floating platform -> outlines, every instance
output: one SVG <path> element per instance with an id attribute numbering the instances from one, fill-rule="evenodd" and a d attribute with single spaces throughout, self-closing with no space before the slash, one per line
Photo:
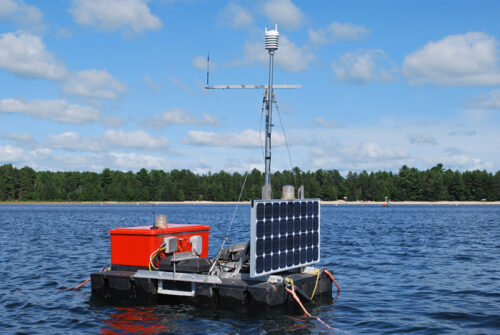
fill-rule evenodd
<path id="1" fill-rule="evenodd" d="M 245 259 L 246 248 L 244 243 L 224 249 L 220 260 L 225 269 L 214 274 L 208 274 L 213 261 L 203 258 L 183 258 L 183 254 L 177 254 L 173 257 L 162 260 L 158 270 L 150 271 L 146 268 L 115 265 L 108 271 L 91 273 L 92 297 L 106 304 L 132 304 L 191 303 L 197 306 L 230 309 L 241 307 L 246 308 L 266 308 L 297 304 L 291 294 L 287 292 L 286 287 L 292 283 L 301 300 L 305 302 L 310 301 L 313 294 L 315 299 L 332 299 L 332 282 L 328 275 L 316 268 L 310 267 L 305 267 L 271 275 L 262 276 L 255 278 L 250 277 L 249 270 L 240 259 Z"/>

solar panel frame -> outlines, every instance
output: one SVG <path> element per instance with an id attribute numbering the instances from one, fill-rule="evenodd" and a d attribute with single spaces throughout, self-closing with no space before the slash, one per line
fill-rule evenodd
<path id="1" fill-rule="evenodd" d="M 280 199 L 266 200 L 254 200 L 251 207 L 250 228 L 250 277 L 256 277 L 289 270 L 317 263 L 320 261 L 320 232 L 321 210 L 320 199 L 306 199 L 284 200 Z"/>

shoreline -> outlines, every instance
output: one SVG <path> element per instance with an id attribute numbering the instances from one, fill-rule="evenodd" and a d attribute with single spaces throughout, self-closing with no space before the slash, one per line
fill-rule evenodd
<path id="1" fill-rule="evenodd" d="M 114 201 L 82 201 L 78 202 L 62 201 L 1 201 L 0 205 L 154 205 L 235 205 L 239 203 L 235 201 L 216 202 L 218 201 L 184 201 L 180 202 L 172 201 L 128 201 L 124 202 Z M 426 201 L 400 201 L 396 202 L 389 202 L 389 206 L 414 205 L 429 205 L 427 206 L 440 205 L 456 206 L 461 205 L 500 205 L 500 201 Z M 321 201 L 321 205 L 341 205 L 352 206 L 375 205 L 382 206 L 386 201 L 353 201 L 337 200 L 335 201 Z M 249 205 L 251 201 L 242 201 L 238 204 L 245 205 Z"/>

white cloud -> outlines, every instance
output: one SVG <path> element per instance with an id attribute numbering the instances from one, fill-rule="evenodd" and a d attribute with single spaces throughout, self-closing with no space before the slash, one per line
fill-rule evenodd
<path id="1" fill-rule="evenodd" d="M 63 133 L 49 136 L 48 135 L 46 144 L 52 149 L 60 149 L 70 151 L 90 151 L 97 152 L 101 151 L 106 150 L 106 144 L 100 139 L 96 137 L 85 137 L 80 134 L 71 131 Z"/>
<path id="2" fill-rule="evenodd" d="M 194 68 L 201 70 L 207 70 L 207 58 L 203 56 L 199 55 L 194 58 L 192 64 Z M 212 72 L 216 70 L 216 63 L 212 61 L 210 61 L 210 71 Z"/>
<path id="3" fill-rule="evenodd" d="M 27 5 L 21 0 L 0 0 L 0 22 L 10 20 L 18 23 L 22 25 L 26 29 L 38 29 L 42 28 L 43 24 L 43 15 L 37 7 L 33 6 Z"/>
<path id="4" fill-rule="evenodd" d="M 395 80 L 395 74 L 398 70 L 383 50 L 377 49 L 371 49 L 367 50 L 361 49 L 354 52 L 350 52 L 345 54 L 340 57 L 339 61 L 332 63 L 332 70 L 339 81 L 352 84 L 364 84 L 372 82 L 387 82 Z"/>
<path id="5" fill-rule="evenodd" d="M 309 38 L 312 43 L 318 45 L 336 42 L 343 40 L 362 40 L 365 36 L 369 34 L 369 30 L 363 26 L 353 25 L 355 24 L 345 23 L 333 22 L 325 29 L 320 29 L 316 30 L 310 29 L 309 32 Z"/>
<path id="6" fill-rule="evenodd" d="M 495 38 L 480 32 L 471 32 L 464 34 L 450 35 L 437 42 L 432 41 L 428 43 L 422 48 L 406 56 L 402 67 L 404 75 L 408 77 L 411 84 L 415 84 L 432 83 L 446 85 L 496 85 L 500 83 L 500 70 L 498 66 L 498 59 L 497 42 Z"/>
<path id="7" fill-rule="evenodd" d="M 152 136 L 145 132 L 140 130 L 125 132 L 121 130 L 106 130 L 104 133 L 104 140 L 108 141 L 112 145 L 117 148 L 128 149 L 153 150 L 156 151 L 164 151 L 168 149 L 170 145 L 168 139 L 162 136 L 156 137 Z"/>
<path id="8" fill-rule="evenodd" d="M 112 127 L 120 127 L 126 124 L 125 120 L 122 118 L 118 116 L 114 115 L 108 115 L 102 118 L 102 122 L 105 126 Z"/>
<path id="9" fill-rule="evenodd" d="M 289 0 L 272 0 L 263 4 L 263 11 L 265 16 L 272 21 L 273 24 L 276 23 L 280 26 L 286 29 L 298 29 L 301 25 L 304 19 L 304 16 L 298 7 L 297 7 Z"/>
<path id="10" fill-rule="evenodd" d="M 471 157 L 463 154 L 452 154 L 441 158 L 441 162 L 446 166 L 451 169 L 456 170 L 454 169 L 463 170 L 492 170 L 494 166 L 493 162 L 485 161 L 475 157 Z"/>
<path id="11" fill-rule="evenodd" d="M 309 151 L 312 166 L 316 169 L 319 168 L 335 168 L 341 170 L 359 171 L 365 169 L 369 170 L 382 169 L 388 169 L 393 170 L 398 168 L 407 162 L 409 155 L 405 148 L 390 146 L 382 147 L 377 143 L 370 141 L 364 141 L 346 145 L 338 143 L 334 146 L 328 147 L 317 147 Z"/>
<path id="12" fill-rule="evenodd" d="M 95 108 L 74 104 L 68 104 L 63 100 L 45 100 L 41 99 L 29 101 L 9 98 L 7 99 L 0 100 L 0 113 L 16 113 L 29 115 L 36 118 L 46 118 L 60 123 L 83 124 L 94 122 L 99 120 L 100 116 L 100 112 Z"/>
<path id="13" fill-rule="evenodd" d="M 155 115 L 152 119 L 148 119 L 141 121 L 141 125 L 157 130 L 166 128 L 172 125 L 193 125 L 202 126 L 206 125 L 213 126 L 220 126 L 217 116 L 213 115 L 214 114 L 202 113 L 200 117 L 193 115 L 181 108 L 174 108 L 176 109 L 166 110 L 160 115 Z"/>
<path id="14" fill-rule="evenodd" d="M 332 128 L 336 128 L 340 127 L 338 123 L 334 121 L 329 121 L 319 117 L 317 117 L 314 121 L 314 125 L 318 127 Z"/>
<path id="15" fill-rule="evenodd" d="M 69 151 L 84 152 L 101 152 L 108 151 L 112 149 L 129 151 L 133 150 L 148 151 L 164 151 L 168 150 L 170 145 L 168 139 L 162 136 L 155 137 L 141 130 L 126 132 L 122 130 L 115 130 L 109 129 L 103 132 L 103 136 L 91 136 L 87 137 L 75 132 L 71 131 L 53 135 L 47 136 L 47 140 L 45 144 L 51 149 L 57 149 Z"/>
<path id="16" fill-rule="evenodd" d="M 0 67 L 19 75 L 27 77 L 38 78 L 43 78 L 55 80 L 62 79 L 66 73 L 66 67 L 56 59 L 53 54 L 47 51 L 45 45 L 39 37 L 28 33 L 20 32 L 15 33 L 6 33 L 0 35 Z"/>
<path id="17" fill-rule="evenodd" d="M 144 79 L 144 82 L 153 92 L 158 93 L 160 90 L 159 86 L 147 75 L 145 75 L 143 79 Z"/>
<path id="18" fill-rule="evenodd" d="M 9 145 L 5 146 L 0 146 L 0 164 L 13 163 L 23 160 L 24 153 L 24 149 L 15 146 Z"/>
<path id="19" fill-rule="evenodd" d="M 279 47 L 274 57 L 276 66 L 292 72 L 298 72 L 307 69 L 309 65 L 315 58 L 314 54 L 308 49 L 304 47 L 299 47 L 289 40 L 286 36 L 280 35 Z M 268 61 L 268 53 L 264 48 L 262 42 L 247 43 L 246 42 L 244 49 L 244 61 L 237 61 L 232 64 L 237 65 L 243 65 L 257 61 L 266 65 Z"/>
<path id="20" fill-rule="evenodd" d="M 123 29 L 137 33 L 147 30 L 156 30 L 161 28 L 162 24 L 159 18 L 151 13 L 146 0 L 101 0 L 97 1 L 91 0 L 74 0 L 72 8 L 68 10 L 72 15 L 75 22 L 81 25 L 88 25 L 104 31 L 114 31 L 119 29 Z"/>
<path id="21" fill-rule="evenodd" d="M 243 28 L 247 27 L 253 23 L 253 18 L 249 11 L 245 8 L 241 6 L 234 3 L 229 3 L 222 11 L 219 17 L 218 21 L 225 25 L 227 25 L 236 28 Z"/>
<path id="22" fill-rule="evenodd" d="M 264 142 L 264 133 L 260 133 L 261 137 L 259 140 L 259 132 L 251 129 L 248 129 L 238 133 L 219 134 L 214 132 L 195 131 L 193 130 L 189 131 L 187 136 L 182 141 L 185 143 L 195 145 L 217 147 L 228 147 L 251 148 L 260 147 Z M 284 136 L 279 133 L 274 133 L 272 136 L 272 142 L 273 146 L 280 146 L 285 144 Z"/>
<path id="23" fill-rule="evenodd" d="M 500 109 L 500 89 L 496 89 L 491 91 L 487 94 L 482 94 L 478 96 L 475 100 L 469 104 L 469 107 L 484 109 Z"/>
<path id="24" fill-rule="evenodd" d="M 409 134 L 408 137 L 409 142 L 413 144 L 425 144 L 436 145 L 438 144 L 436 140 L 432 135 L 420 134 Z"/>
<path id="25" fill-rule="evenodd" d="M 30 147 L 34 146 L 38 143 L 37 142 L 33 137 L 31 134 L 25 133 L 2 133 L 1 136 L 6 139 L 10 140 L 18 144 L 19 145 L 26 147 Z"/>
<path id="26" fill-rule="evenodd" d="M 104 70 L 89 69 L 91 70 L 84 70 L 72 73 L 65 80 L 61 82 L 61 89 L 67 94 L 73 96 L 78 96 L 88 98 L 111 99 L 117 99 L 123 93 L 127 91 L 126 85 L 118 81 L 110 74 Z"/>

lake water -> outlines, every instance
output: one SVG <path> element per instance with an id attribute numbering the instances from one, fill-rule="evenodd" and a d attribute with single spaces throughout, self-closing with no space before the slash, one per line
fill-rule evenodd
<path id="1" fill-rule="evenodd" d="M 444 333 L 457 334 L 500 334 L 500 206 L 395 206 L 387 208 L 379 206 L 324 206 L 321 212 L 321 267 L 332 269 L 343 291 L 328 304 L 307 306 L 311 313 L 318 316 L 338 333 L 406 333 L 429 334 Z M 228 311 L 204 310 L 188 305 L 130 306 L 102 306 L 91 301 L 90 283 L 79 291 L 68 291 L 63 288 L 76 286 L 94 272 L 109 264 L 110 247 L 108 232 L 111 228 L 152 224 L 152 205 L 0 205 L 0 333 L 92 333 L 230 333 L 253 334 L 294 332 L 298 334 L 330 332 L 323 325 L 299 312 L 272 312 L 259 315 L 243 315 Z M 234 205 L 162 205 L 155 208 L 156 213 L 166 214 L 169 222 L 207 224 L 212 227 L 210 235 L 210 257 L 217 252 L 234 210 Z M 243 242 L 248 238 L 249 205 L 239 206 L 229 243 Z"/>

